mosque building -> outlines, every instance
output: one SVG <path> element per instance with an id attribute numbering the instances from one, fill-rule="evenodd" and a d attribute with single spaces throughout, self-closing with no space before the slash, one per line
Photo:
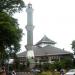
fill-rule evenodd
<path id="1" fill-rule="evenodd" d="M 33 44 L 33 28 L 34 30 L 33 21 L 33 11 L 32 4 L 29 3 L 26 9 L 27 15 L 27 23 L 26 27 L 27 33 L 27 45 L 25 46 L 26 50 L 26 51 L 23 52 L 18 54 L 19 55 L 17 55 L 20 60 L 21 63 L 26 63 L 26 59 L 28 54 L 29 54 L 30 51 L 33 53 L 35 62 L 36 63 L 42 62 L 41 63 L 47 62 L 51 63 L 57 60 L 58 61 L 59 61 L 66 57 L 70 57 L 72 53 L 69 52 L 63 49 L 62 49 L 55 47 L 56 42 L 50 39 L 49 39 L 45 34 L 43 38 L 34 45 Z"/>

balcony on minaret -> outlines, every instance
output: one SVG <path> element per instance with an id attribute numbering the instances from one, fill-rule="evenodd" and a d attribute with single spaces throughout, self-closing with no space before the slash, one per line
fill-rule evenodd
<path id="1" fill-rule="evenodd" d="M 34 27 L 33 25 L 28 25 L 25 27 L 27 31 L 33 31 Z"/>

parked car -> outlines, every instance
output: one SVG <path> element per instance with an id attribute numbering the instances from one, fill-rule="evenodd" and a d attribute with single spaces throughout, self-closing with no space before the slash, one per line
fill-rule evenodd
<path id="1" fill-rule="evenodd" d="M 40 72 L 40 69 L 33 69 L 30 71 L 35 72 Z"/>
<path id="2" fill-rule="evenodd" d="M 71 69 L 64 75 L 75 75 L 75 69 Z"/>

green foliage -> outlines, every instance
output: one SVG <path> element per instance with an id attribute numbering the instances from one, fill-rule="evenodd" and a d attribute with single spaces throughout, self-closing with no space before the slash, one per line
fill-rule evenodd
<path id="1" fill-rule="evenodd" d="M 52 71 L 54 72 L 48 71 L 44 71 L 46 72 L 43 72 L 39 74 L 36 75 L 60 75 L 60 72 L 56 72 Z"/>
<path id="2" fill-rule="evenodd" d="M 75 59 L 73 59 L 73 64 L 75 69 Z"/>
<path id="3" fill-rule="evenodd" d="M 73 50 L 75 55 L 75 40 L 73 40 L 71 46 L 72 44 L 72 48 Z"/>
<path id="4" fill-rule="evenodd" d="M 61 62 L 62 68 L 69 69 L 69 68 L 73 68 L 73 63 L 72 58 L 64 58 Z"/>
<path id="5" fill-rule="evenodd" d="M 61 68 L 67 69 L 74 68 L 74 63 L 72 59 L 72 57 L 66 57 L 60 60 L 61 61 L 56 61 L 52 63 L 47 63 L 41 64 L 41 66 L 42 70 L 47 71 L 47 70 L 54 71 L 56 68 L 59 72 Z"/>
<path id="6" fill-rule="evenodd" d="M 1 13 L 0 11 L 0 46 L 3 47 L 4 51 L 7 47 L 8 48 L 11 50 L 15 50 L 16 53 L 20 48 L 20 46 L 19 42 L 21 39 L 22 33 L 21 35 L 22 31 L 19 27 L 16 19 L 15 19 L 11 17 L 5 13 Z M 13 47 L 12 48 L 12 46 L 13 46 Z"/>
<path id="7" fill-rule="evenodd" d="M 42 66 L 43 70 L 47 71 L 48 70 L 50 69 L 50 63 L 44 63 Z"/>
<path id="8" fill-rule="evenodd" d="M 19 24 L 18 24 L 16 19 L 13 18 L 4 12 L 0 12 L 0 58 L 4 58 L 2 59 L 7 58 L 7 55 L 13 52 L 15 53 L 19 51 L 20 49 L 20 44 L 19 43 L 21 39 L 22 35 L 22 31 L 19 27 Z"/>
<path id="9" fill-rule="evenodd" d="M 15 12 L 22 10 L 23 7 L 25 7 L 23 0 L 0 0 L 0 12 L 5 11 L 10 13 Z"/>
<path id="10" fill-rule="evenodd" d="M 58 70 L 58 71 L 62 68 L 66 69 L 73 68 L 73 63 L 72 58 L 65 58 L 60 61 L 55 62 L 51 65 L 54 65 L 51 67 Z"/>
<path id="11" fill-rule="evenodd" d="M 5 59 L 9 59 L 9 57 L 15 57 L 16 55 L 16 51 L 17 53 L 20 49 L 20 43 L 19 43 L 21 40 L 22 35 L 22 31 L 19 27 L 19 25 L 17 21 L 17 20 L 10 16 L 11 15 L 16 12 L 20 12 L 22 9 L 23 8 L 25 7 L 24 1 L 22 0 L 0 0 L 0 64 L 3 64 L 5 61 Z"/>
<path id="12" fill-rule="evenodd" d="M 52 73 L 48 71 L 47 72 L 43 72 L 39 75 L 52 75 Z"/>
<path id="13" fill-rule="evenodd" d="M 27 58 L 27 68 L 29 68 L 30 64 L 29 60 Z"/>
<path id="14" fill-rule="evenodd" d="M 61 67 L 61 63 L 58 61 L 57 61 L 53 63 L 52 66 L 53 70 L 56 69 L 59 71 Z"/>

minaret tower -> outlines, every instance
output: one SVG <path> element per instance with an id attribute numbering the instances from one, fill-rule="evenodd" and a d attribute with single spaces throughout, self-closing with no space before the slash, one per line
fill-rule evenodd
<path id="1" fill-rule="evenodd" d="M 26 47 L 27 51 L 30 51 L 34 49 L 32 49 L 33 43 L 33 28 L 34 30 L 33 21 L 33 11 L 32 4 L 29 3 L 26 9 L 27 15 L 27 23 L 26 27 L 27 33 L 27 43 Z"/>

